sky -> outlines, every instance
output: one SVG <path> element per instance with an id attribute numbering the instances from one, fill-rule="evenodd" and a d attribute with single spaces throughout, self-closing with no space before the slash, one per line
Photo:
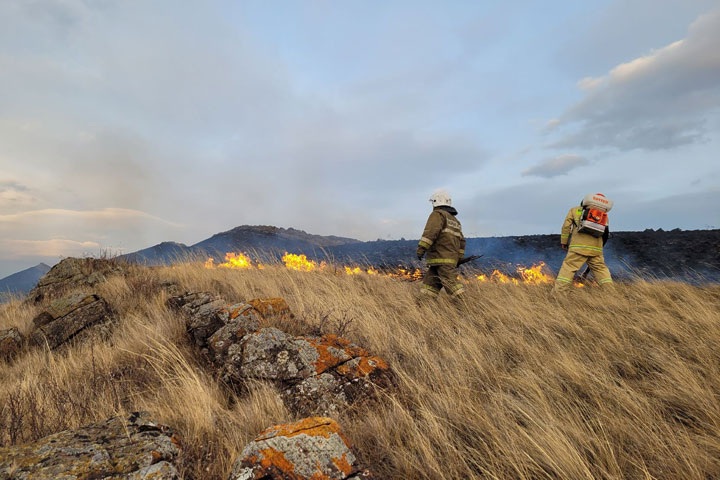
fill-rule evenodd
<path id="1" fill-rule="evenodd" d="M 238 225 L 273 225 L 367 240 L 419 237 L 430 209 L 429 195 L 439 187 L 450 191 L 467 237 L 557 233 L 568 209 L 588 193 L 602 192 L 616 202 L 610 220 L 612 230 L 720 228 L 720 4 L 715 0 L 458 1 L 295 1 L 291 0 L 178 2 L 167 0 L 0 0 L 0 277 L 42 261 L 52 264 L 64 257 L 135 251 L 168 240 L 192 244 Z"/>

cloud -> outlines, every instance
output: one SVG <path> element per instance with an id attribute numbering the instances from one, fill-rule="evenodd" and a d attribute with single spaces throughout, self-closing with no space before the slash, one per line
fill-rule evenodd
<path id="1" fill-rule="evenodd" d="M 64 239 L 33 240 L 4 239 L 0 241 L 0 259 L 7 260 L 25 257 L 33 257 L 54 258 L 92 254 L 96 254 L 100 253 L 101 247 L 100 243 L 91 241 L 79 241 Z"/>
<path id="2" fill-rule="evenodd" d="M 106 209 L 79 211 L 81 210 L 58 209 L 52 209 L 32 210 L 14 214 L 0 215 L 0 226 L 4 223 L 30 223 L 37 224 L 38 222 L 50 220 L 66 222 L 67 221 L 99 222 L 116 224 L 119 222 L 125 222 L 140 219 L 153 221 L 163 223 L 170 226 L 179 227 L 180 225 L 174 223 L 138 210 L 119 208 L 104 208 Z"/>
<path id="3" fill-rule="evenodd" d="M 690 27 L 686 37 L 648 54 L 617 66 L 601 77 L 582 79 L 577 86 L 585 93 L 584 99 L 569 108 L 548 128 L 552 131 L 562 130 L 560 139 L 550 145 L 557 148 L 577 148 L 610 147 L 622 150 L 664 150 L 707 140 L 707 122 L 720 108 L 720 9 L 716 9 L 699 17 Z"/>
<path id="4" fill-rule="evenodd" d="M 537 176 L 545 178 L 550 178 L 562 175 L 566 175 L 572 170 L 578 167 L 586 165 L 590 163 L 585 157 L 574 154 L 566 154 L 556 157 L 547 159 L 534 166 L 529 168 L 522 172 L 522 176 Z"/>
<path id="5" fill-rule="evenodd" d="M 0 211 L 16 211 L 19 209 L 28 208 L 38 201 L 30 191 L 28 187 L 13 180 L 0 180 Z"/>
<path id="6" fill-rule="evenodd" d="M 106 250 L 117 253 L 128 250 L 128 246 L 133 250 L 147 245 L 145 237 L 147 231 L 159 231 L 167 239 L 175 238 L 183 226 L 142 211 L 118 208 L 108 208 L 95 210 L 40 209 L 0 215 L 0 261 L 23 258 L 52 262 L 60 257 L 93 254 L 99 254 Z"/>

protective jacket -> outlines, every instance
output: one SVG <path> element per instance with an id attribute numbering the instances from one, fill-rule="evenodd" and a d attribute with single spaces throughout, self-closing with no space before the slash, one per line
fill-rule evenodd
<path id="1" fill-rule="evenodd" d="M 564 246 L 568 244 L 568 238 L 570 241 L 569 250 L 587 256 L 595 256 L 603 254 L 603 245 L 607 242 L 609 235 L 609 227 L 606 227 L 605 231 L 602 237 L 595 237 L 589 234 L 577 232 L 582 218 L 583 207 L 579 206 L 570 209 L 563 224 L 561 232 L 561 242 Z"/>
<path id="2" fill-rule="evenodd" d="M 433 209 L 428 219 L 417 249 L 418 256 L 422 256 L 427 251 L 427 265 L 438 265 L 445 264 L 456 266 L 458 261 L 464 254 L 466 241 L 463 235 L 460 222 L 455 218 L 457 211 L 454 207 L 440 206 Z"/>

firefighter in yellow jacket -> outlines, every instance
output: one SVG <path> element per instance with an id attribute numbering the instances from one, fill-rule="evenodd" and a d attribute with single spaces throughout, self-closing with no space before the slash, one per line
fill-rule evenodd
<path id="1" fill-rule="evenodd" d="M 451 196 L 445 192 L 436 192 L 430 198 L 433 210 L 428 219 L 417 249 L 417 257 L 421 260 L 427 254 L 428 270 L 424 277 L 422 293 L 434 296 L 438 295 L 443 286 L 448 294 L 456 297 L 464 293 L 464 285 L 458 281 L 457 263 L 463 257 L 466 243 L 460 223 L 456 218 L 457 210 L 451 206 Z"/>
<path id="2" fill-rule="evenodd" d="M 582 200 L 581 205 L 570 209 L 563 224 L 561 232 L 561 247 L 568 252 L 557 276 L 553 292 L 559 292 L 566 291 L 572 283 L 576 273 L 586 262 L 597 283 L 604 287 L 613 287 L 613 280 L 604 260 L 603 248 L 609 237 L 609 230 L 607 214 L 614 204 L 602 194 L 589 194 Z"/>

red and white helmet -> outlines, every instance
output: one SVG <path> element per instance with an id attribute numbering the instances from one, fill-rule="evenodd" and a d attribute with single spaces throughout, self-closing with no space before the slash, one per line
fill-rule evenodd
<path id="1" fill-rule="evenodd" d="M 609 212 L 613 208 L 614 202 L 610 199 L 599 193 L 594 194 L 589 194 L 585 196 L 581 202 L 581 207 L 589 207 L 593 208 L 598 209 L 604 212 Z"/>

